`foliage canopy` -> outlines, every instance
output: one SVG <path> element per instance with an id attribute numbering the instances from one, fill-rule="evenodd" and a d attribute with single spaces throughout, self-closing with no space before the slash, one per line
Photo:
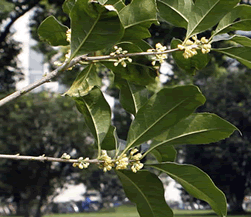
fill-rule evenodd
<path id="1" fill-rule="evenodd" d="M 166 205 L 163 195 L 163 187 L 156 173 L 150 172 L 149 167 L 167 174 L 178 182 L 192 195 L 207 202 L 219 216 L 226 216 L 227 212 L 226 199 L 224 195 L 214 184 L 208 175 L 195 166 L 178 164 L 171 161 L 177 156 L 173 146 L 184 144 L 207 144 L 229 137 L 234 131 L 239 130 L 235 126 L 216 115 L 208 113 L 194 113 L 197 108 L 205 103 L 205 98 L 198 87 L 191 85 L 181 85 L 167 88 L 163 87 L 155 88 L 159 85 L 158 78 L 158 67 L 167 57 L 170 52 L 177 65 L 187 73 L 193 74 L 199 69 L 203 69 L 207 64 L 210 57 L 209 51 L 222 53 L 236 59 L 250 68 L 250 38 L 230 34 L 235 30 L 245 30 L 251 27 L 250 6 L 246 5 L 239 5 L 239 0 L 175 0 L 134 0 L 129 3 L 122 0 L 64 0 L 63 9 L 70 19 L 70 26 L 68 27 L 59 22 L 53 15 L 43 21 L 38 29 L 39 37 L 55 46 L 65 46 L 68 50 L 65 61 L 56 72 L 64 71 L 79 63 L 81 70 L 69 90 L 64 94 L 74 100 L 79 111 L 83 116 L 94 138 L 97 151 L 97 157 L 95 161 L 105 172 L 115 168 L 128 198 L 136 204 L 141 217 L 159 216 L 173 216 L 171 209 Z M 120 143 L 116 133 L 116 129 L 111 123 L 111 110 L 101 90 L 97 68 L 101 65 L 109 69 L 113 79 L 113 84 L 121 89 L 120 97 L 121 105 L 134 117 L 129 130 L 125 147 Z M 144 39 L 150 36 L 149 27 L 153 24 L 158 24 L 158 17 L 166 22 L 182 27 L 187 30 L 183 41 L 173 39 L 170 50 L 158 43 L 154 49 Z M 82 169 L 87 167 L 92 162 L 89 158 L 81 159 L 75 165 Z M 232 47 L 217 48 L 217 41 L 222 40 L 234 42 Z M 154 164 L 141 161 L 151 152 L 158 162 Z M 144 143 L 151 144 L 146 153 L 140 153 L 138 147 Z M 204 31 L 212 31 L 209 40 L 203 36 Z"/>

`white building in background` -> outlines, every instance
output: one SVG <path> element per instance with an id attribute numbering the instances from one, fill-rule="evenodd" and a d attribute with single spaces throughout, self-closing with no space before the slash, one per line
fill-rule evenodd
<path id="1" fill-rule="evenodd" d="M 32 48 L 37 42 L 31 38 L 29 25 L 29 21 L 31 18 L 33 11 L 31 11 L 18 19 L 15 23 L 13 28 L 16 32 L 14 35 L 14 39 L 22 43 L 22 50 L 18 57 L 19 62 L 18 63 L 24 75 L 24 79 L 19 82 L 18 81 L 16 85 L 17 91 L 24 87 L 42 78 L 44 74 L 49 72 L 48 68 L 48 64 L 43 63 L 43 55 L 33 50 Z M 61 85 L 57 82 L 50 82 L 42 85 L 34 90 L 32 91 L 37 92 L 45 90 L 55 92 L 63 93 L 64 89 L 65 89 L 63 85 Z"/>

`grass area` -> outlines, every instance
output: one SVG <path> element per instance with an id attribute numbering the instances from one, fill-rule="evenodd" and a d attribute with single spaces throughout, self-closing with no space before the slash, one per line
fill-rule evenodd
<path id="1" fill-rule="evenodd" d="M 97 212 L 88 213 L 60 214 L 45 215 L 44 217 L 84 217 L 82 216 L 89 217 L 139 217 L 138 213 L 137 212 L 136 207 L 132 206 L 121 206 L 116 208 L 109 211 L 103 211 L 96 213 Z M 187 210 L 174 210 L 174 217 L 215 217 L 217 216 L 213 211 L 209 210 L 195 210 L 191 211 Z M 248 215 L 229 215 L 229 217 L 251 217 L 251 213 Z"/>
<path id="2" fill-rule="evenodd" d="M 44 217 L 84 217 L 82 216 L 91 217 L 139 217 L 139 216 L 136 210 L 136 207 L 130 206 L 121 206 L 119 207 L 114 209 L 113 208 L 111 212 L 106 211 L 102 211 L 98 213 L 88 213 L 68 214 L 61 214 L 47 215 Z M 187 210 L 174 210 L 174 216 L 177 217 L 212 217 L 217 216 L 213 211 L 209 210 L 195 210 L 191 211 Z M 231 215 L 231 217 L 251 217 L 251 213 L 248 215 Z"/>
<path id="3" fill-rule="evenodd" d="M 97 212 L 87 213 L 67 214 L 60 214 L 46 215 L 45 217 L 82 217 L 84 216 L 89 217 L 139 217 L 138 213 L 137 212 L 136 207 L 130 206 L 121 206 L 114 209 L 111 209 L 111 211 L 103 211 L 96 213 Z"/>

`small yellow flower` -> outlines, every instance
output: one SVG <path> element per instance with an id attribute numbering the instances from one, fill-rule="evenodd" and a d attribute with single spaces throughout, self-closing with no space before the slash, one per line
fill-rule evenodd
<path id="1" fill-rule="evenodd" d="M 99 159 L 100 160 L 105 161 L 101 163 L 100 162 L 99 168 L 103 169 L 104 172 L 110 171 L 114 166 L 113 159 L 112 161 L 111 157 L 109 157 L 106 150 L 102 150 L 101 155 Z"/>
<path id="2" fill-rule="evenodd" d="M 69 59 L 71 55 L 71 51 L 69 49 L 68 51 L 65 55 L 65 61 L 64 61 L 65 63 L 68 59 L 69 61 Z M 54 64 L 55 66 L 59 66 L 63 65 L 63 62 L 57 61 L 55 61 Z M 71 68 L 68 68 L 68 70 L 72 70 L 72 66 Z"/>
<path id="3" fill-rule="evenodd" d="M 135 173 L 141 169 L 143 168 L 144 164 L 139 161 L 135 161 L 137 162 L 133 162 L 131 168 L 131 170 Z"/>
<path id="4" fill-rule="evenodd" d="M 89 158 L 82 159 L 84 158 L 82 157 L 79 158 L 77 163 L 73 163 L 73 167 L 79 167 L 79 169 L 87 168 L 88 167 L 90 163 L 88 162 L 89 160 Z"/>
<path id="5" fill-rule="evenodd" d="M 135 148 L 131 150 L 130 155 L 130 159 L 131 163 L 130 161 L 131 170 L 135 173 L 141 169 L 142 167 L 143 169 L 144 164 L 139 161 L 142 159 L 142 154 L 140 153 L 136 153 L 140 151 L 136 148 Z"/>
<path id="6" fill-rule="evenodd" d="M 69 154 L 65 153 L 60 157 L 63 159 L 70 159 L 71 157 Z"/>
<path id="7" fill-rule="evenodd" d="M 132 149 L 130 152 L 131 157 L 132 156 L 139 151 L 137 148 Z"/>
<path id="8" fill-rule="evenodd" d="M 210 45 L 209 40 L 204 37 L 203 37 L 199 40 L 198 40 L 196 35 L 191 38 L 195 41 L 193 41 L 189 39 L 182 45 L 180 44 L 176 47 L 180 50 L 184 50 L 183 57 L 186 59 L 190 58 L 197 54 L 197 50 L 200 49 L 203 54 L 209 53 L 211 49 L 211 43 Z"/>
<path id="9" fill-rule="evenodd" d="M 126 155 L 125 153 L 123 156 L 119 156 L 116 161 L 117 166 L 116 167 L 117 170 L 126 169 L 129 163 L 129 159 Z"/>
<path id="10" fill-rule="evenodd" d="M 157 62 L 161 63 L 160 64 L 164 62 L 165 59 L 167 59 L 167 54 L 157 54 L 153 57 L 152 58 L 152 65 L 155 65 L 156 63 Z M 161 43 L 158 43 L 155 45 L 156 49 L 148 49 L 147 52 L 156 52 L 160 53 L 161 52 L 165 52 L 167 48 L 166 46 L 161 45 Z"/>
<path id="11" fill-rule="evenodd" d="M 66 40 L 69 42 L 71 42 L 71 29 L 68 29 L 66 32 L 66 38 L 67 36 Z"/>
<path id="12" fill-rule="evenodd" d="M 114 61 L 114 66 L 118 66 L 121 63 L 122 66 L 125 67 L 127 66 L 126 60 L 127 61 L 131 63 L 132 61 L 132 59 L 128 57 L 119 57 L 117 61 L 115 63 Z M 110 53 L 110 56 L 116 57 L 117 55 L 121 55 L 121 54 L 123 55 L 129 52 L 126 50 L 122 51 L 124 50 L 120 47 L 116 46 L 114 46 L 115 52 Z"/>

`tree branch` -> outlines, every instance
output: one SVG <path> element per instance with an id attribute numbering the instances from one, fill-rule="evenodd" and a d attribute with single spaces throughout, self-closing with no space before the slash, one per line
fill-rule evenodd
<path id="1" fill-rule="evenodd" d="M 65 159 L 61 158 L 47 157 L 43 155 L 36 157 L 38 156 L 22 156 L 18 154 L 14 155 L 10 155 L 0 154 L 0 159 L 4 159 L 21 160 L 37 161 L 46 162 L 44 161 L 55 162 L 73 163 L 79 163 L 79 159 Z M 91 160 L 86 160 L 87 163 L 97 163 L 104 162 L 96 159 L 89 159 Z"/>
<path id="2" fill-rule="evenodd" d="M 95 56 L 91 57 L 85 56 L 80 57 L 80 60 L 83 61 L 97 61 L 109 59 L 120 58 L 126 57 L 139 56 L 156 55 L 161 54 L 165 54 L 174 52 L 180 50 L 177 48 L 173 49 L 171 49 L 166 51 L 160 52 L 147 52 L 131 53 L 123 54 L 119 54 L 115 56 L 110 55 L 100 56 Z"/>
<path id="3" fill-rule="evenodd" d="M 47 82 L 50 82 L 51 79 L 56 77 L 62 72 L 73 66 L 78 62 L 75 62 L 80 60 L 74 59 L 76 60 L 72 60 L 68 65 L 68 63 L 64 63 L 63 65 L 59 67 L 55 70 L 43 77 L 39 80 L 27 86 L 22 89 L 15 92 L 4 98 L 0 100 L 0 106 L 1 106 L 23 95 L 29 92 L 37 87 L 38 87 Z"/>
<path id="4" fill-rule="evenodd" d="M 172 49 L 162 52 L 148 52 L 132 53 L 113 55 L 97 56 L 89 57 L 85 55 L 76 58 L 71 61 L 70 63 L 66 62 L 55 70 L 45 76 L 39 80 L 27 86 L 22 89 L 17 91 L 6 97 L 0 100 L 0 107 L 9 102 L 25 94 L 47 82 L 50 82 L 53 78 L 57 77 L 60 73 L 72 67 L 78 63 L 82 61 L 92 62 L 110 59 L 114 59 L 126 57 L 139 56 L 154 55 L 171 53 L 180 50 L 177 48 L 173 49 Z"/>

